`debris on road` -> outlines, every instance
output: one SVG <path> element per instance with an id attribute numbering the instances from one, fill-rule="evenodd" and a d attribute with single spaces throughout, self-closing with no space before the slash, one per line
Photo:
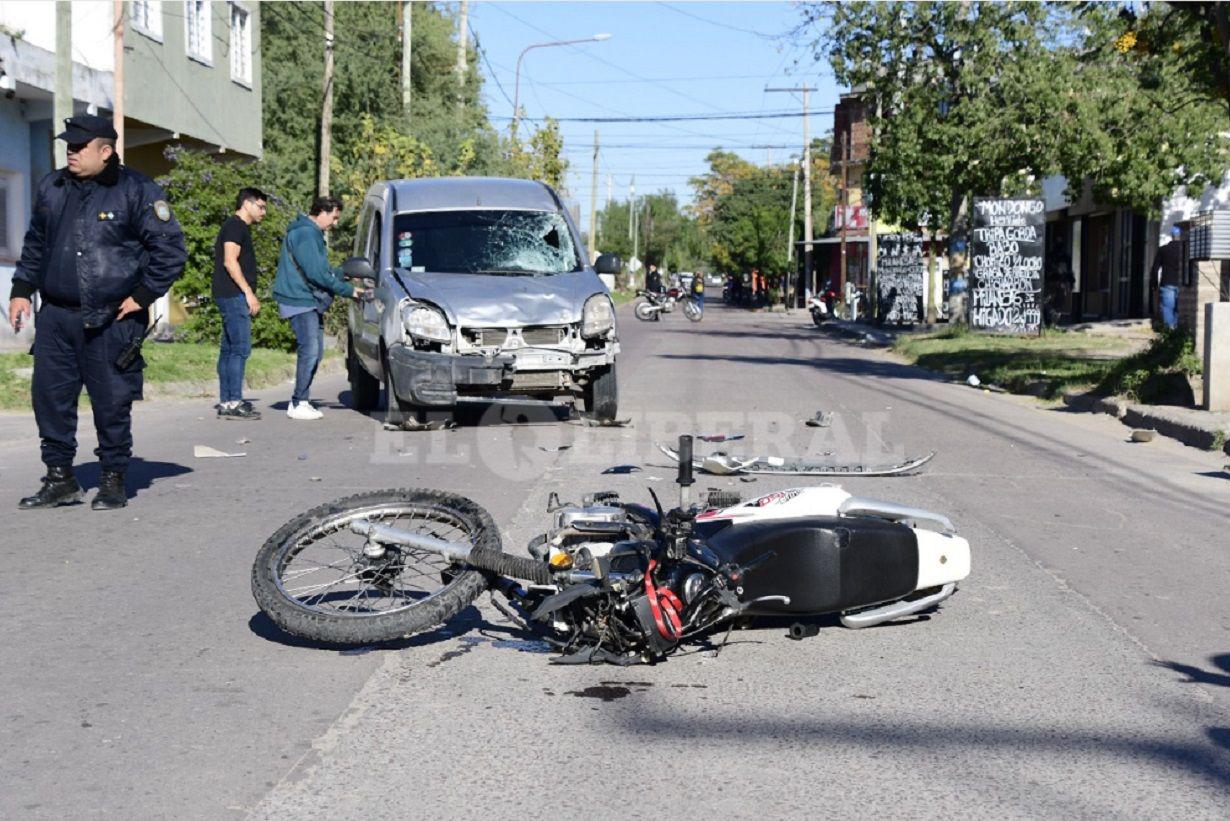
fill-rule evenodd
<path id="1" fill-rule="evenodd" d="M 247 452 L 225 452 L 206 445 L 194 445 L 193 452 L 194 457 L 199 458 L 218 458 L 245 457 Z"/>
<path id="2" fill-rule="evenodd" d="M 387 422 L 383 423 L 383 429 L 389 431 L 403 431 L 412 432 L 442 430 L 455 430 L 456 422 L 450 419 L 421 422 L 412 419 L 408 419 L 399 424 Z"/>
<path id="3" fill-rule="evenodd" d="M 908 475 L 918 470 L 937 454 L 934 450 L 924 456 L 913 458 L 894 464 L 842 463 L 832 460 L 814 460 L 768 456 L 738 457 L 720 452 L 693 459 L 693 467 L 715 475 L 727 475 L 751 473 L 762 474 L 804 476 L 849 475 L 882 476 L 893 476 Z M 667 445 L 659 445 L 659 449 L 673 460 L 678 461 L 678 453 Z"/>
<path id="4" fill-rule="evenodd" d="M 981 381 L 977 375 L 972 374 L 967 377 L 966 382 L 969 386 L 974 387 L 978 387 L 981 385 Z"/>
<path id="5" fill-rule="evenodd" d="M 631 418 L 607 420 L 599 419 L 586 415 L 576 415 L 566 420 L 572 424 L 576 424 L 587 427 L 631 427 Z"/>
<path id="6" fill-rule="evenodd" d="M 625 475 L 634 472 L 638 472 L 642 470 L 639 466 L 628 464 L 623 464 L 610 467 L 601 472 L 605 475 Z"/>
<path id="7" fill-rule="evenodd" d="M 1153 441 L 1155 435 L 1155 431 L 1146 429 L 1136 429 L 1131 432 L 1130 437 L 1130 441 L 1138 443 L 1145 443 Z"/>
<path id="8" fill-rule="evenodd" d="M 812 418 L 805 421 L 805 425 L 811 427 L 827 428 L 831 426 L 833 418 L 833 411 L 818 410 Z"/>
<path id="9" fill-rule="evenodd" d="M 242 437 L 236 440 L 236 444 L 240 444 L 241 445 L 250 443 L 252 441 L 246 437 Z"/>
<path id="10" fill-rule="evenodd" d="M 730 434 L 700 435 L 698 434 L 693 437 L 700 441 L 711 443 L 718 443 L 741 440 L 745 438 L 745 434 Z"/>
<path id="11" fill-rule="evenodd" d="M 553 446 L 539 446 L 539 450 L 550 453 L 566 451 L 571 448 L 571 444 L 563 444 L 565 445 Z"/>

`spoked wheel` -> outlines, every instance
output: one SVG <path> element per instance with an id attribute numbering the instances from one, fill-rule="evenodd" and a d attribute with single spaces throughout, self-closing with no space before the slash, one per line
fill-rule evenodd
<path id="1" fill-rule="evenodd" d="M 487 587 L 483 574 L 464 565 L 454 565 L 439 555 L 409 547 L 387 545 L 378 558 L 364 552 L 366 538 L 350 531 L 350 523 L 361 518 L 447 541 L 464 542 L 495 552 L 501 548 L 498 532 L 488 513 L 470 499 L 438 491 L 408 489 L 375 491 L 339 499 L 297 516 L 276 532 L 259 551 L 252 572 L 252 592 L 259 606 L 283 631 L 328 644 L 367 644 L 397 639 L 436 626 L 464 609 Z"/>
<path id="2" fill-rule="evenodd" d="M 651 303 L 647 301 L 643 301 L 637 303 L 634 307 L 634 313 L 637 318 L 642 321 L 651 321 L 655 319 L 659 313 Z"/>
<path id="3" fill-rule="evenodd" d="M 703 317 L 703 310 L 699 304 L 695 300 L 689 299 L 684 301 L 682 308 L 683 312 L 687 319 L 693 322 L 699 322 Z"/>

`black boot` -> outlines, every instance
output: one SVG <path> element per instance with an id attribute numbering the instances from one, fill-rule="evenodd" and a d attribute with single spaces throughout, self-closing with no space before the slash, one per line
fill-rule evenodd
<path id="1" fill-rule="evenodd" d="M 91 504 L 93 510 L 111 510 L 123 508 L 127 505 L 127 497 L 124 477 L 122 473 L 114 471 L 102 471 L 100 479 L 99 487 Z"/>
<path id="2" fill-rule="evenodd" d="M 49 466 L 41 488 L 36 494 L 20 499 L 19 509 L 34 509 L 79 503 L 83 497 L 83 492 L 74 475 L 71 467 L 59 467 Z"/>

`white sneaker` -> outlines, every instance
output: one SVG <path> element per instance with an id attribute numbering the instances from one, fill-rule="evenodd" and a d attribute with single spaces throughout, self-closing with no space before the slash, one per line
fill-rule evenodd
<path id="1" fill-rule="evenodd" d="M 292 419 L 299 420 L 313 420 L 322 418 L 323 414 L 309 403 L 305 402 L 296 403 L 292 401 L 288 407 L 287 412 L 287 416 Z"/>

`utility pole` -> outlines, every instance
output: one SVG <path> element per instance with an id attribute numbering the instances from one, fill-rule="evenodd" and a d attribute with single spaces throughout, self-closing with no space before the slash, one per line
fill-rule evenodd
<path id="1" fill-rule="evenodd" d="M 790 191 L 790 240 L 786 245 L 786 265 L 789 267 L 791 262 L 795 261 L 795 207 L 798 203 L 798 172 L 799 160 L 791 160 L 790 164 L 795 166 L 795 183 Z M 795 278 L 795 274 L 791 273 L 791 281 Z"/>
<path id="2" fill-rule="evenodd" d="M 71 2 L 60 0 L 56 4 L 56 39 L 54 97 L 54 121 L 52 133 L 56 133 L 63 128 L 64 120 L 73 116 Z M 57 168 L 62 168 L 67 164 L 66 144 L 60 140 L 53 139 L 55 163 Z"/>
<path id="3" fill-rule="evenodd" d="M 607 190 L 604 208 L 609 208 L 613 195 L 613 174 L 609 172 L 607 180 Z"/>
<path id="4" fill-rule="evenodd" d="M 597 259 L 598 247 L 596 221 L 599 172 L 598 168 L 599 158 L 599 131 L 594 131 L 593 162 L 591 182 L 591 204 L 589 218 L 589 240 L 591 263 Z"/>
<path id="5" fill-rule="evenodd" d="M 637 223 L 639 215 L 639 211 L 637 207 L 635 189 L 635 175 L 632 175 L 630 186 L 630 232 L 633 243 L 633 259 L 639 259 L 639 232 Z"/>
<path id="6" fill-rule="evenodd" d="M 113 113 L 113 126 L 117 134 L 116 151 L 122 159 L 125 149 L 124 110 L 125 83 L 124 62 L 124 36 L 125 32 L 123 0 L 114 0 L 113 5 L 114 20 Z"/>
<path id="7" fill-rule="evenodd" d="M 459 28 L 456 69 L 458 84 L 458 106 L 462 107 L 464 100 L 463 96 L 467 72 L 468 22 L 468 0 L 461 0 L 459 15 Z"/>
<path id="8" fill-rule="evenodd" d="M 412 45 L 412 5 L 410 0 L 406 0 L 402 4 L 402 33 L 401 78 L 403 114 L 408 120 L 411 113 L 411 100 L 412 80 L 411 67 Z M 331 5 L 331 0 L 326 0 L 327 4 Z"/>
<path id="9" fill-rule="evenodd" d="M 852 132 L 847 113 L 842 139 L 842 158 L 841 162 L 842 178 L 842 210 L 840 240 L 840 266 L 839 281 L 837 285 L 838 299 L 844 299 L 845 288 L 848 272 L 847 239 L 850 214 L 848 168 L 851 154 L 850 145 L 852 137 Z"/>
<path id="10" fill-rule="evenodd" d="M 766 92 L 802 93 L 803 111 L 803 135 L 804 149 L 803 153 L 804 197 L 804 278 L 809 283 L 813 293 L 819 291 L 814 280 L 813 261 L 813 238 L 811 159 L 809 127 L 809 94 L 816 88 L 805 86 L 789 88 L 765 88 Z"/>
<path id="11" fill-rule="evenodd" d="M 331 142 L 334 57 L 334 0 L 325 0 L 324 5 L 325 50 L 324 59 L 323 100 L 321 117 L 320 150 L 318 173 L 318 196 L 329 195 Z"/>

